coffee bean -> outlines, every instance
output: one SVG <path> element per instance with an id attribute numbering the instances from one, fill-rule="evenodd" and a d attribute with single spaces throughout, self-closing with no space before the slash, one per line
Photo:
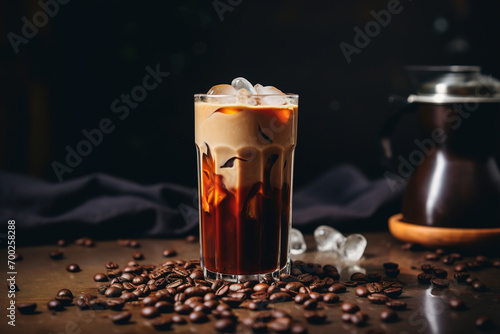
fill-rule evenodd
<path id="1" fill-rule="evenodd" d="M 465 283 L 468 285 L 472 285 L 473 283 L 474 282 L 478 280 L 478 278 L 473 276 L 468 276 L 470 277 L 466 278 Z"/>
<path id="2" fill-rule="evenodd" d="M 61 311 L 65 308 L 64 307 L 59 301 L 55 300 L 52 300 L 47 303 L 47 308 L 51 311 Z"/>
<path id="3" fill-rule="evenodd" d="M 447 265 L 453 265 L 456 259 L 455 257 L 448 255 L 443 257 L 442 262 Z"/>
<path id="4" fill-rule="evenodd" d="M 338 295 L 334 293 L 330 292 L 331 293 L 326 293 L 323 297 L 323 302 L 329 304 L 338 303 L 340 299 Z"/>
<path id="5" fill-rule="evenodd" d="M 204 312 L 199 311 L 195 311 L 189 314 L 189 319 L 194 323 L 203 323 L 208 321 L 209 320 L 207 316 Z"/>
<path id="6" fill-rule="evenodd" d="M 129 244 L 128 242 L 128 247 L 134 248 L 138 248 L 140 247 L 140 243 L 136 240 L 130 240 Z"/>
<path id="7" fill-rule="evenodd" d="M 399 265 L 397 263 L 391 262 L 387 262 L 383 264 L 384 269 L 389 270 L 393 269 L 397 269 Z"/>
<path id="8" fill-rule="evenodd" d="M 345 292 L 347 290 L 345 285 L 341 283 L 337 283 L 333 284 L 328 288 L 328 292 L 332 292 L 337 293 Z"/>
<path id="9" fill-rule="evenodd" d="M 467 262 L 467 266 L 468 266 L 470 271 L 477 271 L 481 269 L 481 264 L 479 262 L 475 261 L 470 261 L 472 262 Z"/>
<path id="10" fill-rule="evenodd" d="M 466 305 L 465 304 L 461 299 L 457 298 L 452 298 L 449 303 L 449 307 L 454 310 L 464 310 L 466 309 Z"/>
<path id="11" fill-rule="evenodd" d="M 294 334 L 307 334 L 307 329 L 303 324 L 299 323 L 293 323 L 291 327 L 291 333 Z"/>
<path id="12" fill-rule="evenodd" d="M 399 300 L 394 300 L 390 299 L 384 304 L 388 307 L 395 310 L 402 310 L 406 309 L 407 305 L 407 303 L 403 301 Z"/>
<path id="13" fill-rule="evenodd" d="M 56 296 L 59 297 L 67 297 L 74 298 L 74 297 L 72 293 L 69 289 L 61 289 L 57 292 Z"/>
<path id="14" fill-rule="evenodd" d="M 439 288 L 445 288 L 449 287 L 450 284 L 448 280 L 439 278 L 435 278 L 431 280 L 431 281 L 434 287 Z"/>
<path id="15" fill-rule="evenodd" d="M 351 314 L 349 313 L 342 313 L 341 315 L 341 319 L 343 322 L 350 323 L 351 321 Z"/>
<path id="16" fill-rule="evenodd" d="M 500 260 L 495 260 L 492 265 L 494 266 L 492 267 L 499 268 L 500 268 Z"/>
<path id="17" fill-rule="evenodd" d="M 17 307 L 20 313 L 25 314 L 32 314 L 34 313 L 37 306 L 37 304 L 35 303 L 21 303 L 23 304 L 19 304 Z"/>
<path id="18" fill-rule="evenodd" d="M 117 313 L 109 316 L 111 320 L 112 320 L 114 324 L 123 324 L 128 323 L 131 317 L 132 316 L 130 312 L 126 311 L 122 311 L 122 312 Z"/>
<path id="19" fill-rule="evenodd" d="M 370 273 L 366 275 L 368 283 L 369 282 L 379 282 L 381 280 L 382 276 L 380 274 L 374 273 Z"/>
<path id="20" fill-rule="evenodd" d="M 417 278 L 419 283 L 422 284 L 430 284 L 432 277 L 432 275 L 424 272 L 425 273 L 422 273 L 418 274 Z"/>
<path id="21" fill-rule="evenodd" d="M 296 281 L 298 282 L 291 282 L 286 285 L 285 288 L 287 290 L 298 292 L 298 291 L 300 288 L 300 287 L 304 286 L 303 283 Z"/>
<path id="22" fill-rule="evenodd" d="M 397 314 L 394 310 L 390 309 L 384 309 L 380 314 L 380 320 L 382 320 L 384 322 L 394 322 L 398 320 L 399 318 Z"/>
<path id="23" fill-rule="evenodd" d="M 258 283 L 260 284 L 256 284 L 253 288 L 254 291 L 257 292 L 263 291 L 267 291 L 267 290 L 269 287 L 269 285 L 265 283 Z"/>
<path id="24" fill-rule="evenodd" d="M 141 316 L 145 318 L 152 318 L 156 317 L 160 315 L 160 313 L 157 308 L 156 308 L 152 306 L 146 306 L 141 309 Z M 191 309 L 188 306 L 189 310 Z"/>
<path id="25" fill-rule="evenodd" d="M 63 247 L 67 246 L 67 241 L 63 239 L 59 239 L 61 240 L 58 240 L 56 244 L 58 245 L 56 246 Z"/>
<path id="26" fill-rule="evenodd" d="M 377 293 L 375 293 L 367 296 L 367 298 L 371 303 L 376 304 L 385 304 L 388 300 L 389 298 L 385 295 Z"/>
<path id="27" fill-rule="evenodd" d="M 106 301 L 101 299 L 93 299 L 88 302 L 90 308 L 94 310 L 102 310 L 107 309 L 108 306 Z"/>
<path id="28" fill-rule="evenodd" d="M 359 297 L 368 297 L 366 296 L 370 293 L 369 292 L 367 288 L 362 286 L 357 286 L 355 290 L 355 294 Z"/>
<path id="29" fill-rule="evenodd" d="M 144 254 L 141 252 L 133 252 L 132 254 L 132 258 L 134 258 L 136 260 L 143 260 L 144 258 Z"/>
<path id="30" fill-rule="evenodd" d="M 492 319 L 488 316 L 481 316 L 477 318 L 475 322 L 476 327 L 482 330 L 489 330 L 494 329 L 495 325 Z"/>
<path id="31" fill-rule="evenodd" d="M 472 283 L 472 289 L 476 291 L 486 291 L 487 289 L 486 285 L 478 280 Z"/>
<path id="32" fill-rule="evenodd" d="M 192 309 L 189 305 L 183 304 L 176 304 L 174 307 L 174 311 L 179 314 L 186 315 L 190 313 L 191 313 Z"/>
<path id="33" fill-rule="evenodd" d="M 186 324 L 187 322 L 184 317 L 183 317 L 179 315 L 173 315 L 171 319 L 172 319 L 173 323 L 178 324 Z"/>
<path id="34" fill-rule="evenodd" d="M 366 289 L 367 289 L 369 293 L 378 293 L 383 291 L 383 286 L 379 282 L 376 282 L 372 283 L 367 283 L 366 285 Z"/>
<path id="35" fill-rule="evenodd" d="M 355 325 L 359 327 L 364 326 L 368 318 L 368 316 L 366 313 L 359 311 L 355 313 L 350 315 L 350 322 Z"/>
<path id="36" fill-rule="evenodd" d="M 341 308 L 342 312 L 350 313 L 354 313 L 358 311 L 359 311 L 359 306 L 351 302 L 345 302 L 341 304 Z"/>
<path id="37" fill-rule="evenodd" d="M 386 275 L 387 276 L 393 278 L 397 277 L 400 273 L 400 270 L 398 269 L 390 269 L 385 271 Z"/>
<path id="38" fill-rule="evenodd" d="M 123 271 L 119 269 L 110 269 L 112 270 L 108 270 L 106 274 L 109 278 L 116 278 L 122 275 Z"/>
<path id="39" fill-rule="evenodd" d="M 287 333 L 290 331 L 291 327 L 292 320 L 289 318 L 283 317 L 272 320 L 268 323 L 267 327 L 273 331 L 277 333 Z"/>
<path id="40" fill-rule="evenodd" d="M 298 276 L 297 275 L 297 279 L 301 282 L 305 284 L 308 284 L 312 282 L 313 281 L 313 277 L 312 275 L 308 273 L 305 273 Z"/>
<path id="41" fill-rule="evenodd" d="M 63 258 L 63 252 L 57 251 L 52 251 L 49 253 L 49 257 L 54 260 L 59 260 Z"/>
<path id="42" fill-rule="evenodd" d="M 482 267 L 490 267 L 492 266 L 492 262 L 489 259 L 489 258 L 483 255 L 479 255 L 477 256 L 476 256 L 475 260 L 480 263 Z"/>
<path id="43" fill-rule="evenodd" d="M 106 301 L 108 308 L 115 311 L 119 311 L 122 310 L 125 304 L 125 300 L 121 298 L 116 298 L 118 299 L 111 299 Z"/>
<path id="44" fill-rule="evenodd" d="M 468 266 L 464 264 L 457 264 L 454 268 L 455 272 L 468 272 L 469 270 Z"/>
<path id="45" fill-rule="evenodd" d="M 309 294 L 304 293 L 300 293 L 296 295 L 294 299 L 295 303 L 300 304 L 302 304 L 307 300 L 311 298 L 309 295 Z"/>
<path id="46" fill-rule="evenodd" d="M 269 297 L 269 300 L 274 303 L 280 302 L 284 302 L 292 300 L 291 299 L 291 295 L 285 292 L 278 292 L 273 294 Z"/>
<path id="47" fill-rule="evenodd" d="M 470 275 L 470 274 L 463 272 L 456 272 L 454 275 L 454 277 L 455 281 L 460 283 L 464 283 L 466 280 Z"/>
<path id="48" fill-rule="evenodd" d="M 162 254 L 163 254 L 164 257 L 173 257 L 177 255 L 177 251 L 174 249 L 165 249 Z"/>
<path id="49" fill-rule="evenodd" d="M 423 264 L 422 263 L 421 268 L 424 273 L 429 273 L 429 274 L 433 272 L 434 268 L 434 266 L 430 264 Z"/>
<path id="50" fill-rule="evenodd" d="M 309 323 L 314 324 L 320 324 L 324 323 L 327 317 L 325 313 L 322 311 L 305 311 L 304 314 L 304 316 Z"/>
<path id="51" fill-rule="evenodd" d="M 447 276 L 447 271 L 439 268 L 437 268 L 433 270 L 435 277 L 442 278 L 446 278 Z"/>
<path id="52" fill-rule="evenodd" d="M 364 273 L 358 272 L 354 273 L 353 273 L 350 278 L 351 281 L 359 282 L 363 282 L 367 281 L 367 277 Z"/>
<path id="53" fill-rule="evenodd" d="M 426 254 L 426 259 L 430 261 L 437 261 L 441 258 L 440 257 L 437 253 L 430 253 Z"/>
<path id="54" fill-rule="evenodd" d="M 160 330 L 162 331 L 167 330 L 171 328 L 173 322 L 172 318 L 165 316 L 160 316 L 151 320 L 150 323 L 156 330 Z"/>
<path id="55" fill-rule="evenodd" d="M 73 300 L 73 298 L 68 296 L 56 296 L 55 299 L 56 300 L 60 302 L 63 306 L 68 306 L 72 304 Z"/>
<path id="56" fill-rule="evenodd" d="M 323 295 L 321 293 L 317 292 L 311 292 L 309 295 L 310 298 L 313 299 L 320 301 L 324 300 L 323 299 Z"/>
<path id="57" fill-rule="evenodd" d="M 122 293 L 122 289 L 115 287 L 110 287 L 105 291 L 104 295 L 109 298 L 116 297 L 120 297 Z"/>
<path id="58" fill-rule="evenodd" d="M 344 281 L 342 284 L 346 287 L 354 287 L 358 286 L 358 282 L 352 281 Z"/>
<path id="59" fill-rule="evenodd" d="M 226 297 L 222 297 L 221 300 L 225 303 L 229 305 L 230 307 L 235 308 L 239 307 L 243 300 L 243 298 Z"/>
<path id="60" fill-rule="evenodd" d="M 314 310 L 316 309 L 318 305 L 318 301 L 314 299 L 309 299 L 304 302 L 303 306 L 305 310 Z"/>
<path id="61" fill-rule="evenodd" d="M 104 274 L 102 273 L 98 273 L 94 275 L 94 281 L 97 282 L 106 282 L 108 281 L 108 277 Z"/>
<path id="62" fill-rule="evenodd" d="M 68 272 L 72 272 L 75 273 L 80 271 L 80 268 L 78 264 L 69 264 L 66 268 L 66 269 Z"/>
<path id="63" fill-rule="evenodd" d="M 385 290 L 384 291 L 385 295 L 390 298 L 395 298 L 399 297 L 402 293 L 402 289 L 400 288 L 389 288 Z"/>
<path id="64" fill-rule="evenodd" d="M 215 320 L 214 327 L 216 331 L 226 333 L 231 333 L 235 332 L 237 324 L 236 322 L 230 319 L 226 318 L 223 318 L 216 321 Z"/>

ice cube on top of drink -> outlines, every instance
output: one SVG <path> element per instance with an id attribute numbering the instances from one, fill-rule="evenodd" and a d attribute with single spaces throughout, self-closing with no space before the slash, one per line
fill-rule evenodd
<path id="1" fill-rule="evenodd" d="M 291 196 L 294 148 L 296 143 L 298 96 L 284 93 L 274 87 L 258 85 L 252 86 L 245 78 L 236 78 L 231 84 L 215 85 L 205 94 L 195 95 L 195 141 L 198 153 L 199 175 L 200 220 L 203 265 L 212 272 L 234 274 L 260 274 L 272 272 L 285 266 L 288 258 L 288 233 L 291 221 Z"/>

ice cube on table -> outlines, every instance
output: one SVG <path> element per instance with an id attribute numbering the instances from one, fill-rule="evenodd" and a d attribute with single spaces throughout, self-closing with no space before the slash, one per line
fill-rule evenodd
<path id="1" fill-rule="evenodd" d="M 208 92 L 207 95 L 237 95 L 238 91 L 231 85 L 225 84 L 214 85 Z"/>
<path id="2" fill-rule="evenodd" d="M 253 86 L 249 81 L 242 77 L 234 78 L 231 84 L 236 90 L 237 91 L 241 91 L 239 90 L 244 89 L 246 90 L 251 94 L 256 94 L 256 92 Z"/>
<path id="3" fill-rule="evenodd" d="M 363 255 L 367 245 L 367 240 L 363 235 L 359 234 L 352 234 L 347 237 L 343 246 L 342 252 L 341 254 L 344 258 L 344 260 L 349 261 L 358 261 Z"/>
<path id="4" fill-rule="evenodd" d="M 323 225 L 316 228 L 314 232 L 314 237 L 317 244 L 317 249 L 322 252 L 329 251 L 335 251 L 340 252 L 343 245 L 346 239 L 339 231 L 329 226 Z"/>
<path id="5" fill-rule="evenodd" d="M 301 254 L 305 252 L 307 248 L 303 234 L 298 229 L 292 228 L 290 231 L 290 250 L 291 254 Z"/>

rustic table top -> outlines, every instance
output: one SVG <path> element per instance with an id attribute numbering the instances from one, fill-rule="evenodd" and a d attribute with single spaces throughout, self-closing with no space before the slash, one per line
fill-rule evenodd
<path id="1" fill-rule="evenodd" d="M 440 261 L 432 262 L 425 259 L 426 251 L 415 252 L 401 249 L 401 244 L 385 232 L 366 233 L 368 245 L 363 259 L 354 265 L 347 266 L 332 254 L 317 251 L 311 235 L 306 236 L 309 251 L 300 255 L 294 255 L 291 259 L 324 264 L 334 264 L 342 275 L 340 281 L 348 281 L 352 272 L 378 273 L 385 277 L 382 262 L 398 262 L 401 272 L 398 278 L 404 285 L 403 293 L 399 298 L 408 304 L 407 310 L 398 312 L 400 320 L 394 323 L 384 323 L 379 320 L 379 314 L 386 306 L 371 304 L 366 298 L 356 297 L 353 288 L 348 288 L 346 293 L 340 294 L 341 301 L 353 301 L 370 316 L 367 324 L 360 328 L 341 321 L 340 303 L 323 306 L 328 318 L 326 324 L 320 325 L 307 324 L 310 333 L 332 333 L 337 332 L 364 333 L 371 329 L 378 329 L 390 333 L 480 333 L 475 326 L 475 319 L 483 314 L 492 317 L 498 327 L 490 332 L 498 332 L 500 327 L 500 268 L 485 268 L 473 273 L 489 288 L 484 292 L 473 291 L 470 286 L 453 281 L 454 266 L 447 266 Z M 0 333 L 138 333 L 152 333 L 157 331 L 140 314 L 140 307 L 128 305 L 124 308 L 133 314 L 130 323 L 123 325 L 114 325 L 108 317 L 114 310 L 91 311 L 82 311 L 73 305 L 67 307 L 65 311 L 53 313 L 48 310 L 46 305 L 61 288 L 69 288 L 74 294 L 83 293 L 97 294 L 97 288 L 100 284 L 93 281 L 94 274 L 105 271 L 104 262 L 115 261 L 122 267 L 132 259 L 131 253 L 138 250 L 145 255 L 145 259 L 137 262 L 159 264 L 166 261 L 161 252 L 167 248 L 175 248 L 179 254 L 172 259 L 199 259 L 199 243 L 190 243 L 182 239 L 140 239 L 141 248 L 135 249 L 121 246 L 115 241 L 97 241 L 94 247 L 85 247 L 72 244 L 65 247 L 50 246 L 25 247 L 17 250 L 24 258 L 16 263 L 15 281 L 20 290 L 16 293 L 15 300 L 18 305 L 24 302 L 35 302 L 39 305 L 35 314 L 25 315 L 15 311 L 15 328 L 8 324 L 8 301 L 2 296 L 3 313 L 0 329 Z M 419 284 L 416 278 L 423 263 L 430 263 L 448 271 L 448 278 L 451 284 L 446 290 Z M 215 333 L 212 321 L 202 324 L 173 325 L 172 331 L 182 333 L 186 332 Z M 306 323 L 302 313 L 302 307 L 292 302 L 269 304 L 270 308 L 284 309 L 290 313 L 296 321 Z M 449 300 L 458 295 L 469 308 L 463 311 L 451 311 L 448 305 Z M 64 252 L 63 260 L 53 260 L 48 256 L 49 252 L 58 249 Z M 66 266 L 71 263 L 78 263 L 82 271 L 75 273 L 66 272 Z M 245 309 L 236 309 L 235 313 L 240 316 L 253 312 Z M 241 323 L 238 328 L 239 332 L 250 333 Z M 2 253 L 7 257 L 5 248 Z M 465 258 L 463 262 L 473 258 Z"/>

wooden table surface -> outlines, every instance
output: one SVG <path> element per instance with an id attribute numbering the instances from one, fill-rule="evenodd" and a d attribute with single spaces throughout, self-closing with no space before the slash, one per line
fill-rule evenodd
<path id="1" fill-rule="evenodd" d="M 309 251 L 291 258 L 318 263 L 336 265 L 341 275 L 341 282 L 348 280 L 352 273 L 358 271 L 384 274 L 381 264 L 389 261 L 399 263 L 401 271 L 398 279 L 406 284 L 400 298 L 409 304 L 407 310 L 397 312 L 401 320 L 395 323 L 386 324 L 379 320 L 379 314 L 386 306 L 372 304 L 365 298 L 356 297 L 352 288 L 340 295 L 342 301 L 354 301 L 370 316 L 367 325 L 361 328 L 341 322 L 340 303 L 325 307 L 328 322 L 323 325 L 308 325 L 309 333 L 364 333 L 371 329 L 381 329 L 388 333 L 481 333 L 475 326 L 475 319 L 481 315 L 488 315 L 494 319 L 498 329 L 489 332 L 498 332 L 500 327 L 500 268 L 486 268 L 473 273 L 490 288 L 485 292 L 475 292 L 467 285 L 453 282 L 453 266 L 447 266 L 440 262 L 425 261 L 425 251 L 417 252 L 402 250 L 399 243 L 386 232 L 366 233 L 368 245 L 363 259 L 354 265 L 347 266 L 330 253 L 316 252 L 314 241 L 310 235 L 306 236 Z M 49 246 L 25 247 L 17 250 L 25 259 L 16 262 L 16 282 L 20 289 L 16 294 L 16 303 L 34 302 L 38 304 L 37 313 L 30 315 L 16 314 L 15 328 L 7 324 L 6 293 L 2 294 L 2 309 L 5 314 L 1 318 L 0 333 L 70 333 L 74 334 L 95 333 L 152 333 L 157 331 L 149 325 L 149 321 L 139 315 L 140 307 L 128 305 L 124 308 L 132 313 L 131 323 L 124 325 L 114 325 L 107 316 L 115 311 L 81 311 L 75 306 L 68 306 L 65 311 L 53 314 L 45 306 L 61 288 L 69 288 L 75 295 L 82 292 L 97 294 L 96 288 L 101 284 L 93 282 L 93 274 L 106 271 L 104 265 L 108 261 L 117 261 L 121 268 L 131 259 L 132 251 L 142 251 L 146 258 L 139 263 L 159 264 L 166 261 L 161 252 L 167 248 L 177 249 L 179 259 L 199 259 L 199 243 L 189 243 L 182 239 L 140 239 L 141 248 L 135 249 L 119 246 L 116 241 L 99 241 L 91 248 L 71 244 L 65 247 Z M 448 289 L 438 289 L 418 284 L 416 277 L 422 263 L 431 263 L 448 271 L 451 284 Z M 174 325 L 172 331 L 182 333 L 192 332 L 205 333 L 216 333 L 213 327 L 214 322 L 211 315 L 211 321 L 203 324 Z M 285 309 L 294 316 L 295 321 L 304 322 L 302 307 L 291 302 L 273 304 L 269 307 Z M 451 311 L 448 306 L 448 300 L 459 295 L 469 308 L 464 311 Z M 47 253 L 57 249 L 64 251 L 64 258 L 60 260 L 51 260 Z M 69 263 L 78 263 L 82 270 L 77 273 L 69 273 L 65 269 Z M 252 312 L 245 309 L 237 309 L 236 313 L 241 316 Z M 249 333 L 248 329 L 239 324 L 238 332 Z M 7 257 L 5 248 L 3 258 Z"/>

